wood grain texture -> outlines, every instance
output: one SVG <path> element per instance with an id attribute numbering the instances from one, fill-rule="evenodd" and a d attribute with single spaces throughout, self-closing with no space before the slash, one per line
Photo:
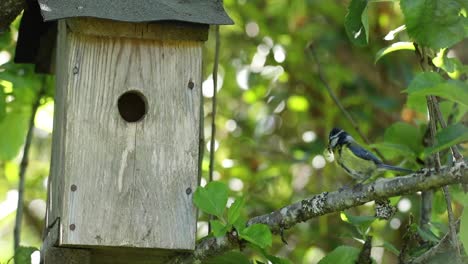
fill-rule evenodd
<path id="1" fill-rule="evenodd" d="M 177 41 L 177 42 L 186 40 L 193 41 L 206 41 L 208 38 L 208 32 L 209 26 L 205 24 L 201 24 L 173 21 L 162 21 L 150 23 L 132 23 L 102 19 L 93 18 L 71 18 L 67 20 L 68 28 L 73 32 L 89 35 L 100 36 L 121 37 L 137 39 L 147 39 L 169 41 Z"/>
<path id="2" fill-rule="evenodd" d="M 193 191 L 187 195 L 187 188 L 195 189 L 197 185 L 199 148 L 199 134 L 202 52 L 202 42 L 196 41 L 165 42 L 157 40 L 102 37 L 62 31 L 67 30 L 62 21 L 59 31 L 58 76 L 57 102 L 51 189 L 50 219 L 60 215 L 61 233 L 59 242 L 61 246 L 99 247 L 103 246 L 192 250 L 195 246 L 196 222 L 196 210 L 192 202 Z M 120 95 L 129 90 L 137 90 L 146 97 L 148 110 L 143 120 L 133 123 L 126 122 L 120 115 L 117 108 L 117 101 Z M 196 84 L 192 90 L 186 87 L 190 79 Z M 76 190 L 72 192 L 71 185 L 76 185 Z"/>

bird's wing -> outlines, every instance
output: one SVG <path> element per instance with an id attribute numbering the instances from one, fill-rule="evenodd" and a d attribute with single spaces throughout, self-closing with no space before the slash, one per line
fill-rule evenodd
<path id="1" fill-rule="evenodd" d="M 372 161 L 376 163 L 376 164 L 380 164 L 383 162 L 375 156 L 375 155 L 363 148 L 361 146 L 356 143 L 353 142 L 348 145 L 348 146 L 351 151 L 357 156 L 363 159 Z"/>

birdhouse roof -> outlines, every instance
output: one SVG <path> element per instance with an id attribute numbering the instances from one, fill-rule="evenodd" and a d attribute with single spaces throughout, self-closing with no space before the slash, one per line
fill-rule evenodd
<path id="1" fill-rule="evenodd" d="M 226 13 L 221 0 L 38 0 L 42 15 L 45 21 L 55 20 L 74 17 L 91 17 L 109 19 L 119 21 L 131 22 L 174 21 L 179 21 L 206 24 L 222 25 L 233 24 L 233 22 Z"/>

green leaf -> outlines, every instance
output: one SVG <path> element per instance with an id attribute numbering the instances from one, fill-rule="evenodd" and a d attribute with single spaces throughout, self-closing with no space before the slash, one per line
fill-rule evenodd
<path id="1" fill-rule="evenodd" d="M 6 114 L 6 98 L 3 87 L 0 82 L 0 121 L 1 123 Z"/>
<path id="2" fill-rule="evenodd" d="M 468 252 L 468 208 L 467 206 L 468 204 L 465 204 L 465 208 L 464 209 L 461 217 L 460 228 L 460 232 L 459 236 L 461 241 L 462 241 L 465 251 L 466 252 Z"/>
<path id="3" fill-rule="evenodd" d="M 450 80 L 446 81 L 438 74 L 434 72 L 424 72 L 417 75 L 411 82 L 407 90 L 403 90 L 410 95 L 422 96 L 433 95 L 442 97 L 459 103 L 465 106 L 468 106 L 468 85 L 462 81 L 454 80 Z"/>
<path id="4" fill-rule="evenodd" d="M 430 147 L 425 149 L 425 156 L 442 150 L 448 148 L 453 145 L 468 141 L 468 128 L 461 123 L 457 123 L 457 124 L 449 126 L 439 131 L 436 135 L 436 141 L 434 145 Z"/>
<path id="5" fill-rule="evenodd" d="M 383 243 L 383 247 L 397 256 L 401 255 L 400 254 L 400 251 L 392 244 L 390 242 L 384 241 Z"/>
<path id="6" fill-rule="evenodd" d="M 272 245 L 272 235 L 270 230 L 267 225 L 261 224 L 254 224 L 249 226 L 243 230 L 239 233 L 240 237 L 251 243 L 260 247 L 261 248 L 265 248 Z"/>
<path id="7" fill-rule="evenodd" d="M 355 264 L 358 258 L 360 251 L 359 249 L 353 247 L 347 246 L 339 246 L 323 258 L 320 260 L 318 264 L 334 264 L 338 263 L 343 264 Z"/>
<path id="8" fill-rule="evenodd" d="M 11 112 L 6 115 L 0 123 L 0 160 L 10 160 L 15 158 L 24 142 L 26 135 L 28 127 L 29 115 L 28 111 L 18 109 Z"/>
<path id="9" fill-rule="evenodd" d="M 235 228 L 239 233 L 246 228 L 246 223 L 247 221 L 242 215 L 238 217 L 238 218 L 233 224 Z"/>
<path id="10" fill-rule="evenodd" d="M 369 28 L 367 8 L 367 0 L 352 0 L 348 8 L 348 12 L 345 18 L 345 29 L 348 37 L 354 45 L 361 46 L 366 46 L 368 43 L 368 38 Z"/>
<path id="11" fill-rule="evenodd" d="M 290 96 L 287 101 L 287 106 L 291 111 L 298 112 L 305 112 L 307 111 L 309 107 L 309 103 L 306 97 L 302 96 L 292 95 L 294 96 Z"/>
<path id="12" fill-rule="evenodd" d="M 463 72 L 464 72 L 462 63 L 456 58 L 450 58 L 446 57 L 447 49 L 441 49 L 437 54 L 437 56 L 432 60 L 433 64 L 439 68 L 443 69 L 448 75 L 450 78 L 454 79 L 458 79 Z"/>
<path id="13" fill-rule="evenodd" d="M 16 251 L 14 256 L 15 264 L 30 264 L 31 262 L 31 254 L 36 251 L 38 251 L 38 249 L 34 247 L 26 247 L 20 246 Z"/>
<path id="14" fill-rule="evenodd" d="M 265 252 L 264 251 L 264 256 L 273 264 L 290 264 L 291 262 L 289 260 L 272 255 L 268 254 Z"/>
<path id="15" fill-rule="evenodd" d="M 433 233 L 429 230 L 427 230 L 421 229 L 418 225 L 417 230 L 417 232 L 424 240 L 433 242 L 438 243 L 440 239 Z"/>
<path id="16" fill-rule="evenodd" d="M 244 206 L 245 202 L 243 197 L 240 197 L 235 200 L 235 202 L 229 207 L 228 212 L 228 223 L 230 224 L 234 224 L 240 216 L 241 210 Z"/>
<path id="17" fill-rule="evenodd" d="M 420 45 L 436 49 L 450 47 L 463 39 L 466 35 L 465 25 L 467 18 L 460 15 L 462 6 L 458 0 L 401 0 L 400 5 L 405 18 L 405 22 L 409 36 L 411 37 Z"/>
<path id="18" fill-rule="evenodd" d="M 377 218 L 373 216 L 354 216 L 349 214 L 345 212 L 343 212 L 341 216 L 344 221 L 349 223 L 355 226 L 359 231 L 363 235 L 370 226 Z"/>
<path id="19" fill-rule="evenodd" d="M 250 264 L 249 259 L 243 254 L 237 251 L 230 251 L 226 253 L 203 261 L 203 264 L 221 264 L 219 263 L 228 264 Z"/>
<path id="20" fill-rule="evenodd" d="M 382 143 L 378 143 L 370 145 L 371 148 L 376 148 L 383 153 L 386 159 L 393 159 L 399 156 L 401 157 L 402 156 L 408 158 L 414 158 L 415 156 L 415 152 L 407 146 L 406 145 L 391 143 L 384 142 Z"/>
<path id="21" fill-rule="evenodd" d="M 406 146 L 414 153 L 419 153 L 423 150 L 422 139 L 422 135 L 417 127 L 414 126 L 407 123 L 401 122 L 397 122 L 388 127 L 385 131 L 384 138 L 384 142 L 387 143 L 396 144 Z"/>
<path id="22" fill-rule="evenodd" d="M 221 237 L 225 235 L 229 230 L 230 225 L 226 225 L 221 222 L 222 221 L 216 220 L 211 220 L 210 223 L 212 232 L 215 237 Z"/>
<path id="23" fill-rule="evenodd" d="M 377 52 L 376 57 L 374 63 L 376 63 L 384 56 L 395 51 L 404 50 L 415 50 L 415 48 L 413 42 L 396 42 L 387 47 L 381 49 Z"/>
<path id="24" fill-rule="evenodd" d="M 221 219 L 223 215 L 227 203 L 228 197 L 228 189 L 226 185 L 220 182 L 214 181 L 209 183 L 204 187 L 198 187 L 194 194 L 193 199 L 196 206 L 201 210 L 206 213 L 214 215 Z"/>

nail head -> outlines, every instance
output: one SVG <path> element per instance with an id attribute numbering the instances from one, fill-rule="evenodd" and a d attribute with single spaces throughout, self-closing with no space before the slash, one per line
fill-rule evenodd
<path id="1" fill-rule="evenodd" d="M 69 229 L 70 227 L 70 230 L 74 231 L 76 227 L 75 224 L 70 224 Z"/>
<path id="2" fill-rule="evenodd" d="M 191 89 L 195 88 L 194 87 L 194 83 L 191 79 L 188 84 L 188 88 Z"/>
<path id="3" fill-rule="evenodd" d="M 186 194 L 189 195 L 192 193 L 192 189 L 190 187 L 186 189 Z"/>
<path id="4" fill-rule="evenodd" d="M 73 191 L 73 192 L 77 190 L 77 186 L 74 184 L 72 184 L 71 187 L 71 191 Z"/>

